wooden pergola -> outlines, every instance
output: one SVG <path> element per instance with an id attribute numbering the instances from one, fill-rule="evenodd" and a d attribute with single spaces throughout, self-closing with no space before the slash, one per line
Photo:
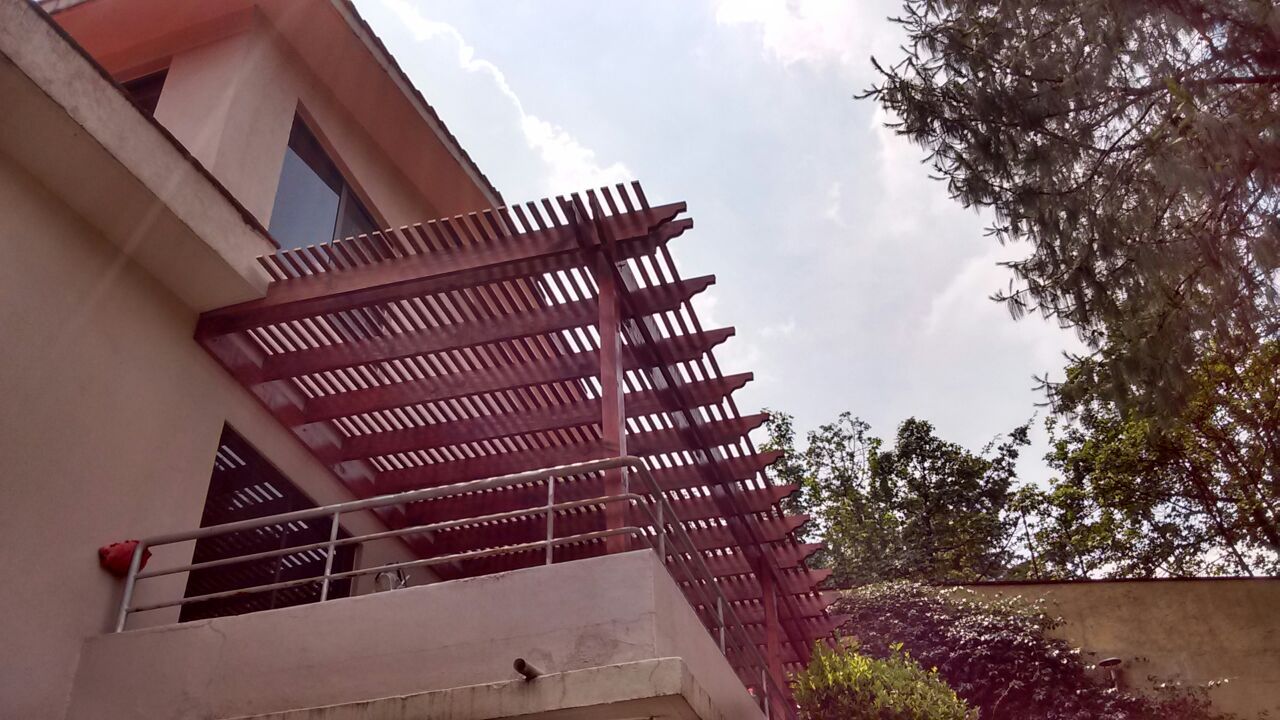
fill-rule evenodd
<path id="1" fill-rule="evenodd" d="M 785 513 L 779 504 L 796 488 L 772 483 L 764 471 L 778 455 L 756 450 L 748 435 L 766 416 L 741 414 L 732 397 L 752 376 L 722 374 L 712 349 L 733 335 L 733 328 L 705 329 L 690 301 L 714 283 L 714 277 L 681 278 L 666 245 L 693 227 L 682 203 L 651 207 L 637 183 L 444 219 L 260 257 L 272 281 L 264 298 L 206 313 L 199 321 L 196 339 L 357 495 L 365 497 L 622 455 L 642 457 L 780 682 L 785 667 L 807 661 L 811 645 L 838 625 L 817 587 L 827 575 L 804 564 L 817 547 L 793 537 L 807 518 Z M 515 487 L 415 504 L 384 518 L 395 527 L 536 507 L 546 500 L 545 488 Z M 547 530 L 539 517 L 473 524 L 410 539 L 413 549 L 426 558 L 536 540 Z M 617 503 L 557 514 L 554 533 L 565 537 L 639 522 Z M 540 564 L 542 555 L 528 551 L 460 561 L 438 568 L 445 578 L 473 576 Z M 586 499 L 620 492 L 627 480 L 619 470 L 565 479 L 554 491 L 558 500 Z M 556 549 L 556 562 L 627 550 L 627 538 L 616 536 Z"/>

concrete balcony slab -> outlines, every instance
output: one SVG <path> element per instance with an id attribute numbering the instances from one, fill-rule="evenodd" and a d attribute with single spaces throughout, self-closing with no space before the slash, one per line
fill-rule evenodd
<path id="1" fill-rule="evenodd" d="M 434 720 L 496 720 L 516 717 L 522 720 L 702 720 L 731 720 L 715 708 L 712 699 L 698 684 L 680 658 L 663 658 L 546 675 L 531 681 L 515 680 L 330 706 L 232 719 L 237 720 Z"/>
<path id="2" fill-rule="evenodd" d="M 222 718 L 259 715 L 494 684 L 517 679 L 511 661 L 520 656 L 554 676 L 677 657 L 696 686 L 701 688 L 708 708 L 691 717 L 749 719 L 763 716 L 663 566 L 651 551 L 638 551 L 265 612 L 98 636 L 84 643 L 67 720 Z M 547 682 L 582 684 L 584 678 L 607 679 L 604 672 Z M 518 709 L 499 705 L 507 714 L 487 717 L 519 717 Z M 500 689 L 487 693 L 494 697 L 518 697 Z M 523 714 L 572 708 L 530 708 Z"/>

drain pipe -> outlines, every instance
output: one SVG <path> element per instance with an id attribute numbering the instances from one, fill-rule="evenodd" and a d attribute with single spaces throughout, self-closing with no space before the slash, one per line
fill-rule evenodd
<path id="1" fill-rule="evenodd" d="M 514 669 L 523 676 L 526 681 L 531 681 L 542 675 L 544 671 L 529 663 L 524 658 L 516 658 L 513 663 Z"/>

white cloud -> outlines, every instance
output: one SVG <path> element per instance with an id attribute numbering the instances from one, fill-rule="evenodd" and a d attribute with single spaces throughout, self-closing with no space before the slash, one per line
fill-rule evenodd
<path id="1" fill-rule="evenodd" d="M 527 112 L 519 96 L 511 86 L 502 70 L 493 63 L 478 57 L 475 49 L 453 25 L 427 18 L 417 6 L 405 0 L 382 0 L 384 6 L 394 13 L 419 42 L 442 42 L 451 44 L 455 48 L 458 67 L 467 72 L 486 77 L 509 102 L 517 117 L 520 130 L 529 148 L 534 151 L 546 166 L 541 189 L 542 194 L 548 195 L 624 182 L 633 178 L 633 173 L 620 161 L 602 163 L 593 150 L 584 146 L 566 129 Z"/>
<path id="2" fill-rule="evenodd" d="M 797 324 L 795 318 L 788 318 L 787 322 L 776 324 L 763 326 L 758 333 L 764 338 L 770 339 L 777 338 L 788 338 L 794 335 L 797 328 Z"/>
<path id="3" fill-rule="evenodd" d="M 728 26 L 738 25 L 753 27 L 758 31 L 763 49 L 773 58 L 786 65 L 806 64 L 820 68 L 834 65 L 855 73 L 870 72 L 869 56 L 876 51 L 891 51 L 896 43 L 891 32 L 886 32 L 885 17 L 901 9 L 896 0 L 713 0 L 716 22 Z"/>
<path id="4" fill-rule="evenodd" d="M 849 223 L 843 218 L 842 195 L 843 190 L 841 181 L 836 181 L 831 183 L 827 191 L 826 206 L 823 211 L 823 216 L 840 227 L 849 227 Z"/>

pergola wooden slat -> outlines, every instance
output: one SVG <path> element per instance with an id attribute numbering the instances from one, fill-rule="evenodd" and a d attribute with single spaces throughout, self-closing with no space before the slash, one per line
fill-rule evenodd
<path id="1" fill-rule="evenodd" d="M 359 496 L 436 486 L 626 454 L 644 457 L 679 521 L 735 606 L 760 609 L 760 638 L 777 678 L 788 658 L 804 659 L 813 640 L 827 632 L 817 588 L 826 575 L 803 568 L 816 546 L 798 542 L 794 534 L 807 518 L 785 514 L 780 504 L 795 488 L 774 485 L 763 471 L 778 455 L 757 452 L 749 437 L 766 416 L 740 414 L 732 397 L 752 376 L 722 374 L 712 350 L 734 331 L 703 329 L 691 301 L 714 282 L 714 277 L 681 278 L 666 245 L 692 228 L 682 202 L 651 208 L 637 184 L 415 225 L 279 253 L 260 260 L 273 279 L 264 298 L 206 313 L 197 325 L 196 338 Z M 536 508 L 545 503 L 545 487 L 534 486 L 436 499 L 384 515 L 389 523 L 406 525 Z M 546 533 L 543 518 L 527 516 L 408 537 L 412 546 L 425 557 L 535 540 Z M 636 510 L 611 502 L 556 513 L 556 536 L 647 523 Z M 558 498 L 581 500 L 622 492 L 628 481 L 620 470 L 558 480 Z M 453 578 L 539 563 L 539 554 L 521 552 L 453 563 L 440 572 Z M 625 537 L 556 548 L 557 561 L 626 549 Z"/>

